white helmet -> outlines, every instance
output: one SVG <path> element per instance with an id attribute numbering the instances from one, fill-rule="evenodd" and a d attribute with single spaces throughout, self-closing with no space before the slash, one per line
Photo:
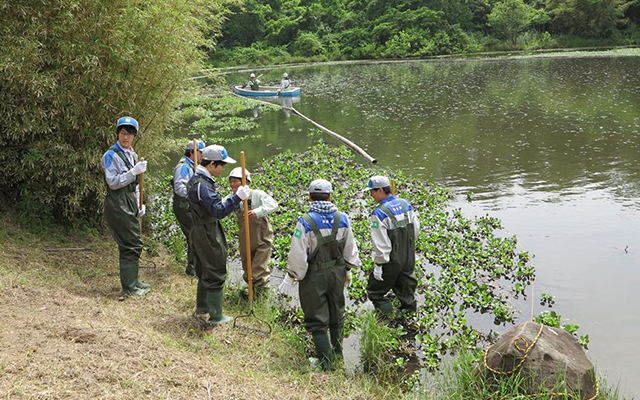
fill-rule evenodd
<path id="1" fill-rule="evenodd" d="M 255 73 L 251 73 L 250 76 L 250 78 L 255 78 L 256 77 Z"/>
<path id="2" fill-rule="evenodd" d="M 283 78 L 288 78 L 288 73 L 285 72 L 283 75 Z"/>
<path id="3" fill-rule="evenodd" d="M 229 177 L 229 178 L 233 178 L 242 179 L 242 168 L 240 167 L 236 167 L 230 172 Z M 251 175 L 249 171 L 245 169 L 246 176 L 246 180 L 251 183 Z"/>

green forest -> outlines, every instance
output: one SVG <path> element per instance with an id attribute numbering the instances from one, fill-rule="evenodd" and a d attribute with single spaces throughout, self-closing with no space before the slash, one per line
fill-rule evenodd
<path id="1" fill-rule="evenodd" d="M 331 0 L 246 0 L 241 4 L 231 5 L 231 13 L 223 26 L 218 49 L 211 55 L 211 61 L 215 66 L 256 64 L 287 61 L 404 58 L 506 50 L 529 50 L 547 48 L 593 46 L 630 45 L 639 43 L 640 1 L 636 0 Z"/>

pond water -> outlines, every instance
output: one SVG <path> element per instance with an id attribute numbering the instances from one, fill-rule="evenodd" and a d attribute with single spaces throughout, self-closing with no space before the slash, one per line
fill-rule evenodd
<path id="1" fill-rule="evenodd" d="M 537 270 L 536 296 L 547 292 L 555 296 L 555 310 L 564 317 L 563 323 L 580 324 L 580 333 L 590 335 L 589 356 L 601 372 L 626 395 L 640 395 L 640 367 L 636 360 L 640 353 L 640 242 L 640 173 L 637 160 L 640 156 L 640 57 L 547 58 L 416 62 L 371 65 L 321 66 L 288 70 L 295 84 L 302 87 L 302 97 L 293 106 L 310 118 L 352 140 L 378 159 L 379 166 L 401 169 L 449 188 L 457 195 L 452 207 L 460 207 L 468 216 L 488 214 L 502 219 L 506 235 L 518 235 L 521 247 L 531 253 Z M 304 151 L 318 136 L 334 141 L 301 119 L 281 111 L 258 114 L 260 136 L 241 145 L 227 145 L 231 155 L 245 149 L 249 166 L 257 166 L 262 159 L 285 149 Z M 262 82 L 277 82 L 283 71 L 265 71 Z M 229 83 L 246 81 L 246 74 L 228 76 Z M 522 311 L 521 322 L 530 318 L 528 307 Z M 535 304 L 536 315 L 544 307 Z"/>

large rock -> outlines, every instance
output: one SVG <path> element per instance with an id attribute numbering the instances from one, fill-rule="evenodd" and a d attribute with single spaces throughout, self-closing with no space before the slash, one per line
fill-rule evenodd
<path id="1" fill-rule="evenodd" d="M 580 392 L 583 399 L 589 399 L 593 397 L 596 389 L 594 381 L 595 377 L 593 366 L 575 337 L 563 329 L 544 326 L 541 334 L 525 358 L 524 350 L 535 341 L 541 326 L 532 322 L 526 322 L 512 328 L 507 332 L 493 345 L 489 349 L 486 355 L 486 373 L 498 378 L 511 371 L 521 370 L 530 386 L 525 389 L 530 393 L 539 392 L 541 387 L 545 387 L 549 390 L 564 391 Z M 558 375 L 564 382 L 563 387 L 557 387 Z M 503 372 L 498 374 L 490 369 Z M 517 368 L 523 359 L 522 365 Z"/>

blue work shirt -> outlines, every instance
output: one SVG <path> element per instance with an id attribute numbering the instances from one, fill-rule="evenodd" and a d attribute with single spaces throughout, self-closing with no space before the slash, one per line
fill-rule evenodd
<path id="1" fill-rule="evenodd" d="M 223 200 L 216 191 L 214 178 L 203 166 L 197 165 L 197 171 L 190 180 L 190 184 L 198 176 L 203 177 L 210 185 L 204 184 L 201 182 L 191 186 L 191 189 L 188 194 L 188 198 L 191 203 L 201 205 L 211 215 L 217 219 L 221 219 L 238 209 L 241 200 L 237 194 L 228 197 Z"/>

